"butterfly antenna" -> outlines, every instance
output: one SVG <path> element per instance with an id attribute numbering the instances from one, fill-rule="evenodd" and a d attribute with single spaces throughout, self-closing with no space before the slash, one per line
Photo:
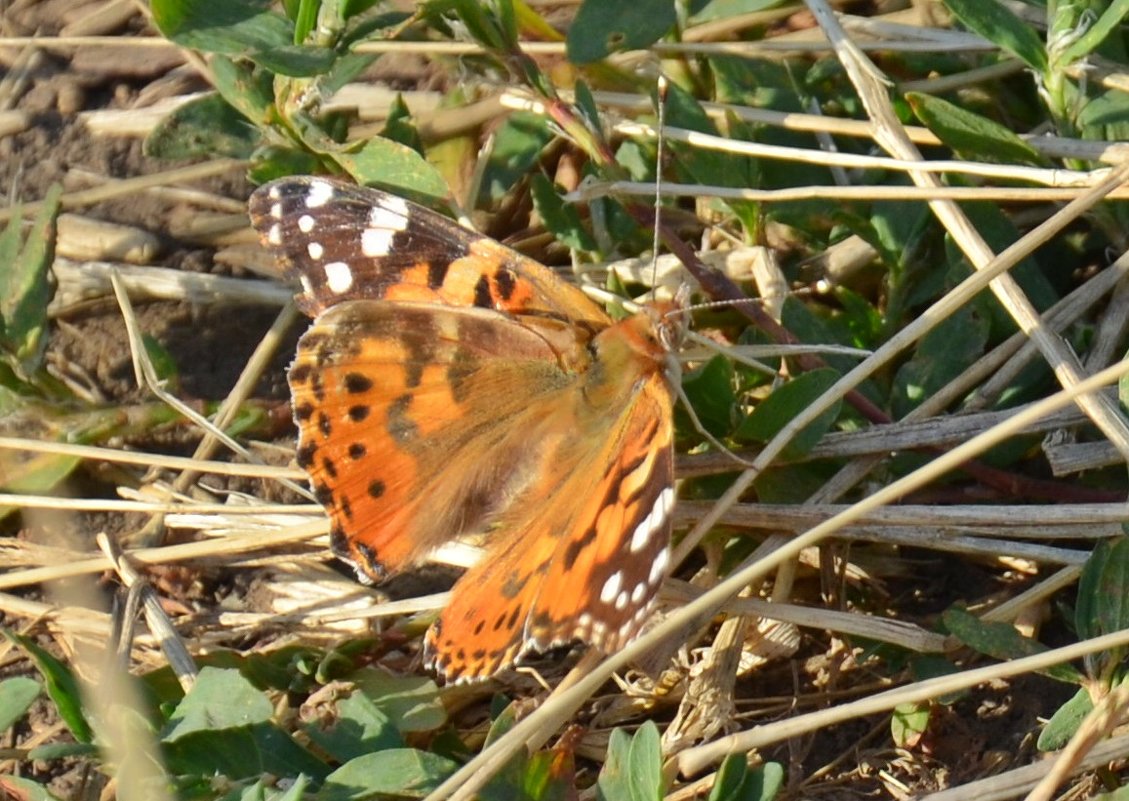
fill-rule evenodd
<path id="1" fill-rule="evenodd" d="M 662 176 L 665 153 L 665 120 L 666 100 L 668 89 L 668 81 L 665 75 L 660 71 L 658 76 L 656 96 L 657 106 L 657 120 L 658 124 L 656 154 L 656 165 L 652 259 L 651 299 L 655 300 L 658 275 L 658 259 L 660 244 L 660 232 L 662 201 Z"/>

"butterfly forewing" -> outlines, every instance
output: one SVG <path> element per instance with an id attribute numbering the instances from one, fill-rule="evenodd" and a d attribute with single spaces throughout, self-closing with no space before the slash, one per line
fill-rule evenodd
<path id="1" fill-rule="evenodd" d="M 637 633 L 652 607 L 669 559 L 670 510 L 673 499 L 671 397 L 666 374 L 666 350 L 660 341 L 661 314 L 642 314 L 614 324 L 601 309 L 548 268 L 394 195 L 323 178 L 289 178 L 263 186 L 252 196 L 249 210 L 265 246 L 276 252 L 289 277 L 302 284 L 299 305 L 316 320 L 301 340 L 289 376 L 299 437 L 298 458 L 332 521 L 334 548 L 372 580 L 409 566 L 452 537 L 475 533 L 486 538 L 487 554 L 455 586 L 449 606 L 427 637 L 428 660 L 449 679 L 485 678 L 528 652 L 579 639 L 606 651 L 618 648 Z"/>
<path id="2" fill-rule="evenodd" d="M 279 253 L 288 277 L 301 283 L 300 306 L 311 317 L 343 301 L 361 299 L 409 301 L 456 306 L 474 306 L 519 314 L 541 313 L 588 325 L 607 325 L 608 317 L 576 287 L 564 282 L 550 269 L 489 238 L 479 235 L 428 209 L 388 193 L 321 177 L 293 177 L 266 184 L 254 193 L 248 203 L 252 221 L 265 244 Z"/>

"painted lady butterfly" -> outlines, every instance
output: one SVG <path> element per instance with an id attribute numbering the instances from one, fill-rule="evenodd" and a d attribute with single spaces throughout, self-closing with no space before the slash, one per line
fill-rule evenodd
<path id="1" fill-rule="evenodd" d="M 673 502 L 672 391 L 677 365 L 670 353 L 682 329 L 675 304 L 654 304 L 619 322 L 552 270 L 428 210 L 383 192 L 318 177 L 294 177 L 264 185 L 250 199 L 250 213 L 263 242 L 303 288 L 297 303 L 315 322 L 301 339 L 289 375 L 299 436 L 298 458 L 331 519 L 333 548 L 373 582 L 413 565 L 456 536 L 482 534 L 489 550 L 458 582 L 448 605 L 425 638 L 426 661 L 449 680 L 481 679 L 513 664 L 527 652 L 580 641 L 612 653 L 636 635 L 653 608 L 670 559 L 670 521 Z"/>

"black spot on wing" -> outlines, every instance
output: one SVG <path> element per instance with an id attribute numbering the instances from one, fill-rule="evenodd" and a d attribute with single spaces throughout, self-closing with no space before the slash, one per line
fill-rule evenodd
<path id="1" fill-rule="evenodd" d="M 372 389 L 373 385 L 372 379 L 361 373 L 355 372 L 351 372 L 345 375 L 344 383 L 347 393 L 356 394 L 363 393 Z"/>
<path id="2" fill-rule="evenodd" d="M 593 526 L 587 529 L 583 536 L 572 540 L 569 544 L 563 556 L 564 561 L 563 563 L 566 570 L 571 570 L 580 554 L 584 550 L 592 544 L 596 538 L 596 528 Z"/>
<path id="3" fill-rule="evenodd" d="M 308 380 L 312 367 L 307 363 L 296 363 L 289 369 L 289 379 L 292 384 L 300 384 L 304 383 Z"/>
<path id="4" fill-rule="evenodd" d="M 516 287 L 516 281 L 512 272 L 507 269 L 503 269 L 495 272 L 495 285 L 498 293 L 502 300 L 508 301 L 512 295 Z"/>
<path id="5" fill-rule="evenodd" d="M 305 469 L 309 468 L 313 463 L 314 456 L 317 450 L 317 444 L 312 443 L 304 443 L 299 446 L 296 452 L 296 460 L 299 466 Z"/>
<path id="6" fill-rule="evenodd" d="M 294 417 L 297 422 L 304 422 L 310 420 L 314 413 L 315 408 L 313 404 L 308 402 L 302 402 L 294 407 Z"/>
<path id="7" fill-rule="evenodd" d="M 442 260 L 430 262 L 428 266 L 428 288 L 435 290 L 441 288 L 445 280 L 450 266 L 449 262 Z"/>
<path id="8" fill-rule="evenodd" d="M 359 423 L 364 421 L 369 415 L 371 411 L 371 407 L 364 404 L 360 404 L 349 407 L 347 413 L 350 419 L 354 422 Z"/>
<path id="9" fill-rule="evenodd" d="M 494 301 L 488 278 L 483 274 L 476 283 L 474 289 L 474 306 L 482 308 L 494 308 Z"/>

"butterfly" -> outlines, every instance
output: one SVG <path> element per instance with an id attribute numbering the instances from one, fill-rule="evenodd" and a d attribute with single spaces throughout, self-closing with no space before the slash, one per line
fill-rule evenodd
<path id="1" fill-rule="evenodd" d="M 677 366 L 672 354 L 682 331 L 676 303 L 654 303 L 619 321 L 551 269 L 436 213 L 391 194 L 322 177 L 290 177 L 261 186 L 249 200 L 250 215 L 263 244 L 302 287 L 296 303 L 314 322 L 301 338 L 288 375 L 299 438 L 297 456 L 331 521 L 331 544 L 337 555 L 352 563 L 361 579 L 376 582 L 416 565 L 450 540 L 480 534 L 487 552 L 454 586 L 448 604 L 424 637 L 424 662 L 450 682 L 487 678 L 529 654 L 580 641 L 609 654 L 633 639 L 651 613 L 670 560 L 671 512 L 674 501 L 672 395 Z"/>

